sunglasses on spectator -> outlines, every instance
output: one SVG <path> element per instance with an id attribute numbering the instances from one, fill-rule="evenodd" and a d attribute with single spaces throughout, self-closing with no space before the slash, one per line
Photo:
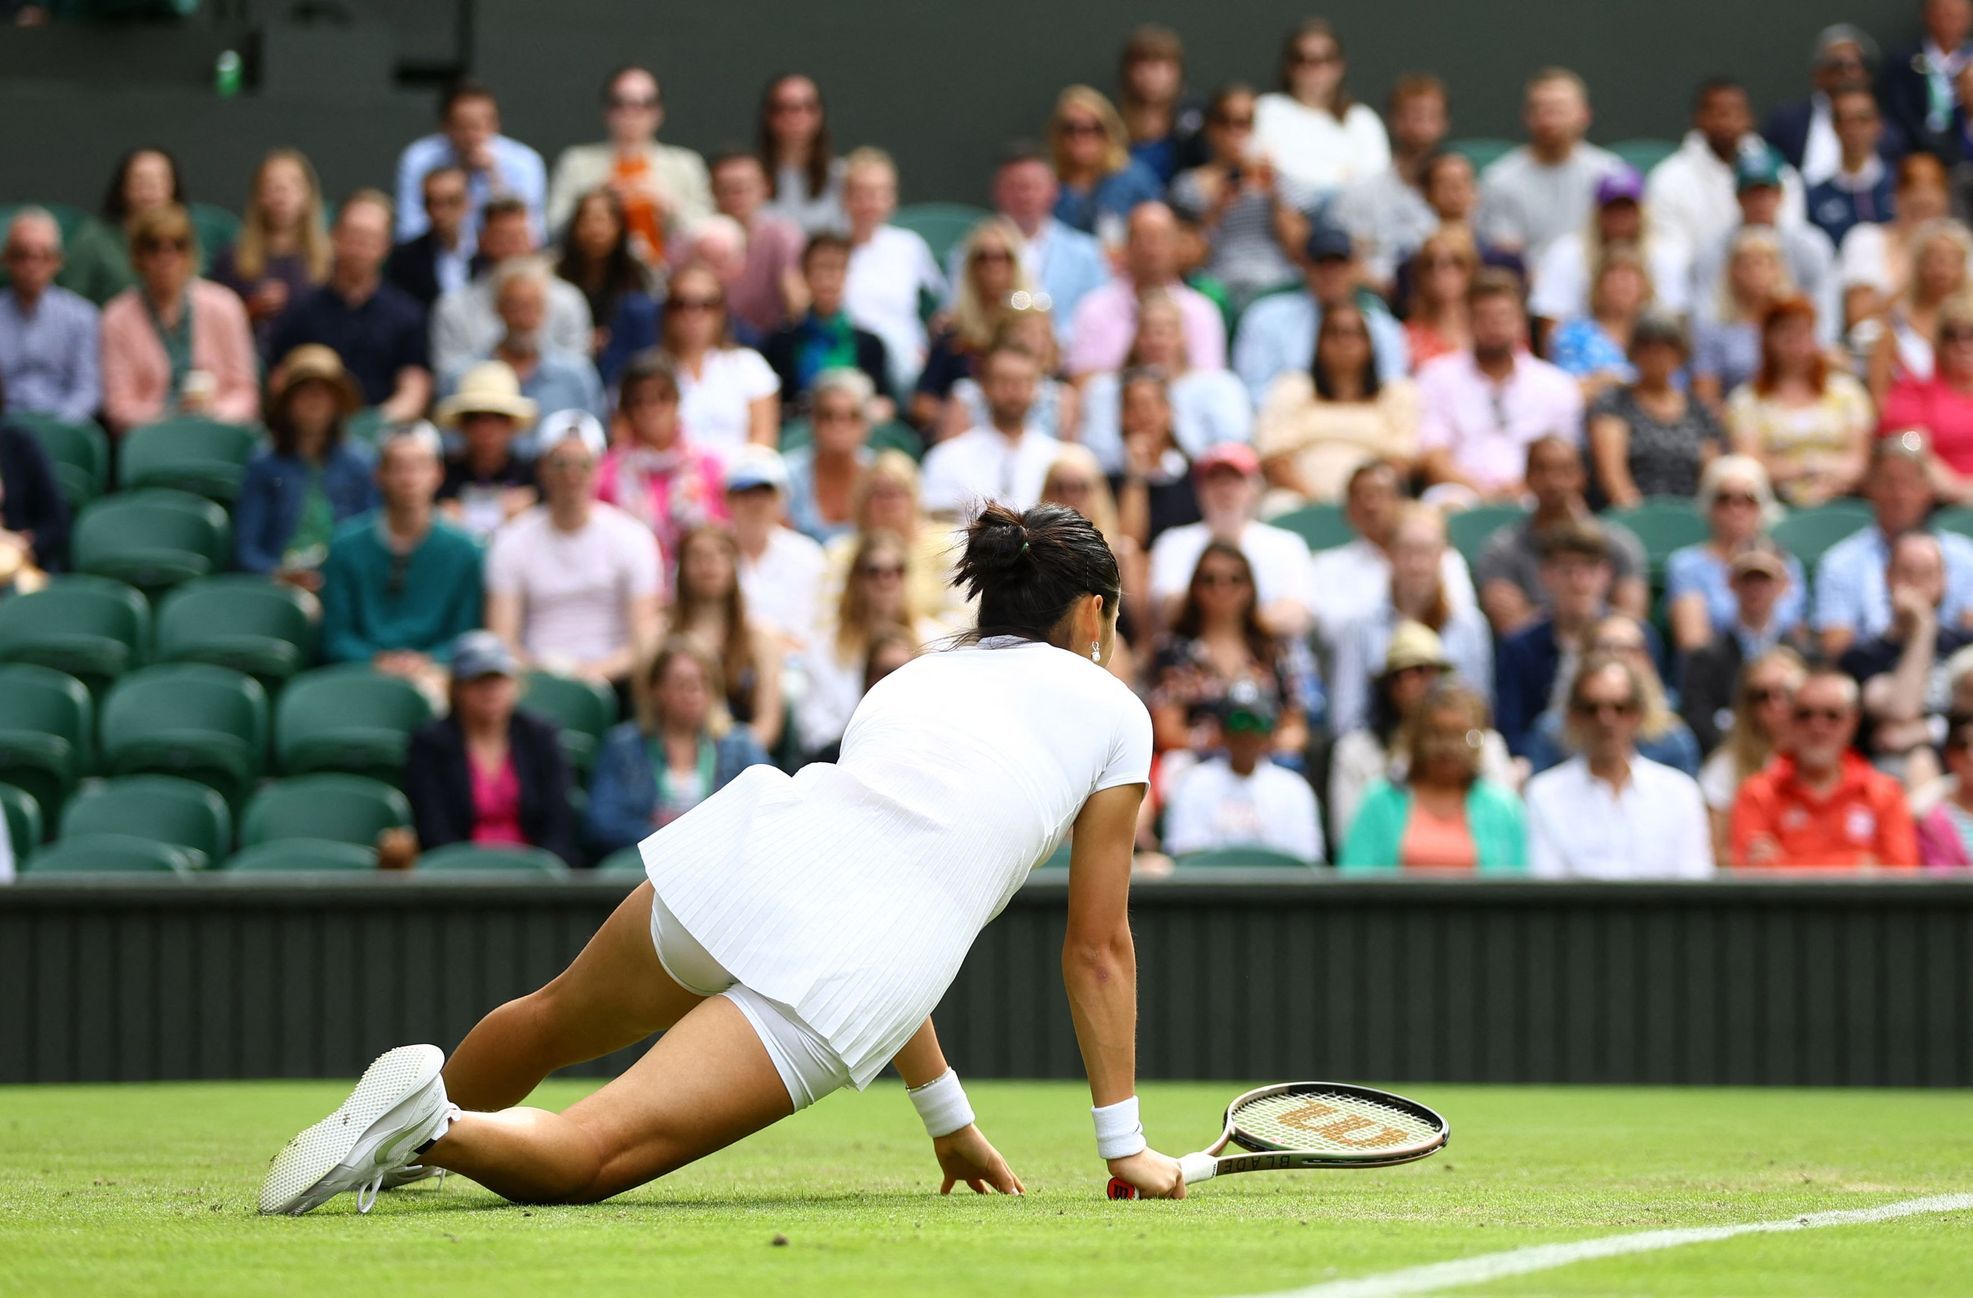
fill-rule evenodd
<path id="1" fill-rule="evenodd" d="M 1418 259 L 1421 268 L 1426 271 L 1450 268 L 1463 268 L 1465 264 L 1464 260 L 1456 255 L 1445 254 L 1422 257 Z"/>
<path id="2" fill-rule="evenodd" d="M 140 253 L 151 253 L 164 252 L 187 253 L 190 249 L 190 241 L 186 239 L 149 240 L 139 245 L 138 249 Z"/>
<path id="3" fill-rule="evenodd" d="M 1830 723 L 1837 723 L 1846 719 L 1848 715 L 1847 710 L 1829 707 L 1797 706 L 1793 712 L 1793 717 L 1796 722 L 1806 722 L 1818 720 Z"/>
<path id="4" fill-rule="evenodd" d="M 1347 338 L 1365 342 L 1369 341 L 1369 335 L 1366 327 L 1344 327 L 1340 326 L 1335 328 L 1323 330 L 1323 336 L 1330 338 Z"/>
<path id="5" fill-rule="evenodd" d="M 1064 495 L 1079 495 L 1091 492 L 1094 488 L 1093 483 L 1086 479 L 1070 478 L 1072 479 L 1058 479 L 1053 484 L 1053 494 Z"/>
<path id="6" fill-rule="evenodd" d="M 447 208 L 465 206 L 469 197 L 464 189 L 443 190 L 427 193 L 424 201 L 427 208 Z"/>
<path id="7" fill-rule="evenodd" d="M 624 405 L 631 408 L 653 405 L 676 405 L 680 399 L 676 392 L 660 389 L 655 391 L 644 392 L 625 398 Z"/>
<path id="8" fill-rule="evenodd" d="M 1571 704 L 1571 710 L 1579 716 L 1600 718 L 1607 713 L 1621 719 L 1636 717 L 1641 709 L 1637 700 L 1577 699 Z"/>
<path id="9" fill-rule="evenodd" d="M 1965 327 L 1942 327 L 1938 334 L 1941 343 L 1973 341 L 1973 328 Z"/>
<path id="10" fill-rule="evenodd" d="M 1746 698 L 1751 706 L 1765 706 L 1776 701 L 1788 701 L 1792 698 L 1793 690 L 1785 686 L 1773 686 L 1748 689 Z"/>
<path id="11" fill-rule="evenodd" d="M 1085 135 L 1094 136 L 1104 134 L 1104 127 L 1100 122 L 1085 120 L 1066 120 L 1059 124 L 1059 131 L 1065 135 Z"/>
<path id="12" fill-rule="evenodd" d="M 654 96 L 612 96 L 607 103 L 610 109 L 633 109 L 650 110 L 659 107 L 659 100 Z"/>
<path id="13" fill-rule="evenodd" d="M 817 407 L 812 416 L 812 423 L 847 423 L 859 421 L 860 414 L 855 408 L 841 409 Z"/>
<path id="14" fill-rule="evenodd" d="M 690 297 L 674 297 L 669 300 L 668 306 L 679 311 L 709 311 L 718 309 L 723 306 L 723 298 L 717 297 L 694 298 Z"/>
<path id="15" fill-rule="evenodd" d="M 1619 640 L 1592 640 L 1588 646 L 1592 653 L 1615 655 L 1634 655 L 1643 653 L 1645 649 L 1644 643 Z"/>
<path id="16" fill-rule="evenodd" d="M 1298 66 L 1320 66 L 1342 62 L 1341 55 L 1333 50 L 1323 50 L 1312 52 L 1304 49 L 1296 51 L 1292 57 L 1291 63 Z"/>
<path id="17" fill-rule="evenodd" d="M 577 454 L 557 454 L 546 457 L 544 464 L 549 468 L 562 472 L 583 472 L 593 467 L 596 462 L 592 456 Z"/>
<path id="18" fill-rule="evenodd" d="M 1197 584 L 1202 587 L 1243 586 L 1248 584 L 1248 580 L 1244 575 L 1228 572 L 1204 572 L 1197 577 Z"/>
<path id="19" fill-rule="evenodd" d="M 865 578 L 878 579 L 901 578 L 905 573 L 906 569 L 903 563 L 895 564 L 865 564 L 859 570 L 859 575 Z"/>
<path id="20" fill-rule="evenodd" d="M 1751 494 L 1745 493 L 1722 493 L 1715 496 L 1714 504 L 1719 505 L 1743 505 L 1751 507 L 1761 504 L 1759 498 Z"/>
<path id="21" fill-rule="evenodd" d="M 1006 249 L 996 248 L 983 248 L 974 251 L 971 255 L 971 260 L 975 262 L 1012 262 L 1014 258 L 1012 252 Z"/>
<path id="22" fill-rule="evenodd" d="M 10 247 L 5 250 L 4 258 L 10 262 L 52 261 L 59 255 L 55 250 L 46 248 L 28 248 Z"/>

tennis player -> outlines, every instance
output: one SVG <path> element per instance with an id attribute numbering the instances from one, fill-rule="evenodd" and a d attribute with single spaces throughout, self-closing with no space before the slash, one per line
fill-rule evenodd
<path id="1" fill-rule="evenodd" d="M 969 530 L 957 580 L 978 597 L 979 625 L 954 647 L 917 658 L 876 685 L 852 717 L 839 763 L 810 765 L 794 776 L 757 766 L 640 845 L 648 877 L 615 911 L 566 971 L 540 990 L 494 1009 L 446 1060 L 437 1046 L 404 1046 L 380 1056 L 338 1111 L 298 1136 L 274 1158 L 259 1199 L 262 1212 L 302 1213 L 348 1190 L 366 1212 L 379 1189 L 448 1168 L 522 1203 L 591 1203 L 644 1184 L 766 1127 L 846 1085 L 861 1089 L 894 1063 L 924 1121 L 948 1193 L 955 1184 L 1018 1195 L 1024 1186 L 983 1134 L 929 1019 L 980 929 L 1002 910 L 1030 871 L 1074 831 L 1063 976 L 1091 1090 L 1098 1151 L 1114 1174 L 1148 1197 L 1184 1197 L 1179 1163 L 1146 1147 L 1135 1097 L 1135 957 L 1125 909 L 1135 827 L 1152 752 L 1146 708 L 1105 666 L 1114 648 L 1120 593 L 1119 566 L 1100 533 L 1078 513 L 1053 505 L 1020 513 L 990 505 Z M 549 1072 L 620 1049 L 661 1030 L 662 1038 L 629 1070 L 560 1114 L 518 1105 Z"/>

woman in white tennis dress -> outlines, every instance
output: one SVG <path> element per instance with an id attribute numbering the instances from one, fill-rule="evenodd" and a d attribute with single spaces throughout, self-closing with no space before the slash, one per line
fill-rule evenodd
<path id="1" fill-rule="evenodd" d="M 1144 1195 L 1183 1197 L 1177 1161 L 1146 1148 L 1134 1095 L 1135 969 L 1126 905 L 1133 836 L 1152 751 L 1145 706 L 1108 671 L 1119 604 L 1118 566 L 1099 532 L 1073 510 L 1045 505 L 1022 514 L 990 505 L 970 530 L 958 577 L 980 601 L 979 632 L 958 647 L 918 658 L 878 683 L 852 717 L 839 763 L 811 765 L 793 777 L 759 766 L 641 844 L 648 875 L 564 973 L 541 990 L 495 1009 L 447 1059 L 435 1046 L 403 1046 L 380 1057 L 337 1112 L 300 1134 L 275 1158 L 261 1193 L 262 1211 L 299 1213 L 352 1189 L 363 1211 L 376 1190 L 448 1168 L 521 1202 L 592 1202 L 644 1183 L 765 1127 L 846 1084 L 861 1089 L 894 1063 L 924 1121 L 945 1181 L 1018 1194 L 1022 1184 L 979 1131 L 929 1020 L 979 930 L 1001 910 L 1032 868 L 1074 831 L 1064 978 L 1092 1092 L 1099 1156 Z M 561 1114 L 515 1106 L 551 1071 L 625 1047 L 660 1029 L 665 1034 L 634 1067 Z"/>

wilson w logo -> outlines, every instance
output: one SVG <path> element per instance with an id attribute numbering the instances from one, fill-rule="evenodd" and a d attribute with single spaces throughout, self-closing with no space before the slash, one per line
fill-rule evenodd
<path id="1" fill-rule="evenodd" d="M 1350 1148 L 1380 1148 L 1404 1143 L 1408 1137 L 1401 1130 L 1370 1118 L 1346 1112 L 1322 1101 L 1312 1100 L 1280 1116 L 1283 1124 Z"/>

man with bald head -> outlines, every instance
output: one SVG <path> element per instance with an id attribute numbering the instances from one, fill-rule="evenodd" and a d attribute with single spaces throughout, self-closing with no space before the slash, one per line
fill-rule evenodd
<path id="1" fill-rule="evenodd" d="M 94 304 L 53 282 L 63 263 L 61 230 L 52 215 L 40 208 L 25 208 L 15 215 L 5 234 L 4 259 L 10 283 L 0 298 L 0 382 L 11 410 L 47 415 L 74 423 L 89 420 L 102 401 L 99 361 L 99 313 Z"/>
<path id="2" fill-rule="evenodd" d="M 1073 378 L 1121 369 L 1136 332 L 1138 300 L 1146 290 L 1164 290 L 1179 306 L 1191 369 L 1218 370 L 1226 368 L 1225 319 L 1207 297 L 1182 283 L 1179 272 L 1181 252 L 1179 223 L 1170 208 L 1161 202 L 1146 202 L 1133 209 L 1128 219 L 1123 274 L 1086 296 L 1075 311 L 1067 367 Z"/>

